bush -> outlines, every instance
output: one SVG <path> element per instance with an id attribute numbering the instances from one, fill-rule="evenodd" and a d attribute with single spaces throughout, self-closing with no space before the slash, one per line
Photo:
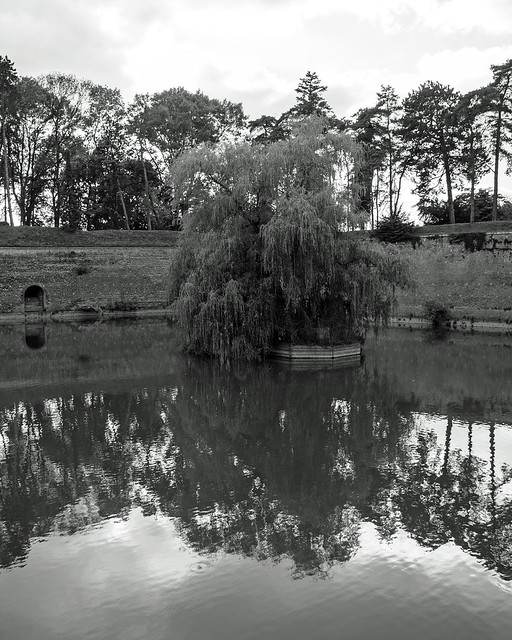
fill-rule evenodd
<path id="1" fill-rule="evenodd" d="M 444 224 L 449 224 L 449 219 L 448 206 L 447 202 L 437 199 L 432 199 L 430 202 L 424 202 L 419 204 L 419 215 L 425 224 L 431 224 L 435 225 Z M 489 189 L 478 189 L 474 195 L 475 215 L 475 222 L 481 222 L 490 221 L 492 218 L 493 196 Z M 455 223 L 469 223 L 471 206 L 470 201 L 470 193 L 465 191 L 455 197 L 453 202 L 455 219 Z M 512 219 L 512 203 L 501 195 L 498 195 L 498 220 L 508 220 Z"/>
<path id="2" fill-rule="evenodd" d="M 371 236 L 383 242 L 394 243 L 412 242 L 414 244 L 420 240 L 414 233 L 414 224 L 409 220 L 405 214 L 399 214 L 386 217 L 380 220 L 376 229 L 372 231 Z"/>
<path id="3" fill-rule="evenodd" d="M 110 311 L 122 311 L 120 312 L 129 311 L 134 311 L 138 308 L 136 303 L 131 301 L 125 300 L 115 300 L 105 308 Z"/>
<path id="4" fill-rule="evenodd" d="M 473 232 L 475 233 L 452 234 L 449 237 L 449 244 L 459 244 L 463 243 L 466 251 L 474 252 L 475 250 L 478 251 L 482 250 L 485 246 L 486 238 L 486 232 Z"/>
<path id="5" fill-rule="evenodd" d="M 79 266 L 75 268 L 75 273 L 79 276 L 87 274 L 89 271 L 88 267 L 86 266 Z"/>
<path id="6" fill-rule="evenodd" d="M 425 303 L 424 308 L 426 318 L 430 321 L 432 328 L 437 329 L 445 327 L 450 323 L 451 317 L 451 313 L 447 307 L 441 303 L 437 301 L 430 300 Z"/>

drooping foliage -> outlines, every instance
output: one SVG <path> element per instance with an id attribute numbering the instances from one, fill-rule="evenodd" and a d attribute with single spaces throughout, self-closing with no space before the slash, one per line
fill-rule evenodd
<path id="1" fill-rule="evenodd" d="M 348 136 L 328 132 L 322 119 L 313 117 L 300 124 L 288 139 L 271 144 L 257 145 L 242 142 L 193 150 L 175 163 L 172 178 L 178 196 L 186 205 L 187 212 L 179 247 L 170 267 L 169 298 L 173 314 L 186 335 L 185 344 L 193 352 L 219 357 L 224 362 L 256 358 L 266 354 L 276 341 L 317 342 L 320 334 L 328 341 L 350 341 L 360 337 L 368 320 L 382 320 L 390 310 L 394 286 L 405 282 L 404 267 L 391 253 L 357 240 L 341 231 L 363 220 L 356 209 L 359 148 Z"/>

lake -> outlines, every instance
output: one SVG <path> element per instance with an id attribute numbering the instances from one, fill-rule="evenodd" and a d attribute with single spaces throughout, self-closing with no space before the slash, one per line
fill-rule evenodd
<path id="1" fill-rule="evenodd" d="M 512 337 L 451 333 L 441 337 L 426 332 L 391 329 L 367 336 L 361 366 L 299 369 L 275 361 L 223 370 L 214 363 L 179 353 L 172 327 L 166 321 L 0 326 L 0 636 L 1 640 L 168 639 L 399 639 L 509 640 L 512 621 Z"/>

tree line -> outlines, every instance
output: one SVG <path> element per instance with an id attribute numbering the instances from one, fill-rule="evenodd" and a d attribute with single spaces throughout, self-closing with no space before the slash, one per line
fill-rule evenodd
<path id="1" fill-rule="evenodd" d="M 186 150 L 204 143 L 218 143 L 222 138 L 242 132 L 246 120 L 241 105 L 209 98 L 201 92 L 191 93 L 182 88 L 174 88 L 151 95 L 138 95 L 127 106 L 119 91 L 65 74 L 55 73 L 36 78 L 18 76 L 11 61 L 0 56 L 0 81 L 1 101 L 3 218 L 12 224 L 16 212 L 22 225 L 66 227 L 76 229 L 126 228 L 133 229 L 172 228 L 179 213 L 171 207 L 172 190 L 166 179 L 168 167 Z"/>
<path id="2" fill-rule="evenodd" d="M 178 228 L 187 204 L 176 200 L 171 168 L 189 150 L 244 138 L 256 149 L 290 139 L 299 124 L 312 116 L 323 118 L 326 131 L 348 134 L 359 146 L 362 154 L 357 173 L 358 193 L 356 207 L 374 225 L 385 216 L 398 218 L 404 215 L 403 194 L 405 180 L 413 181 L 420 217 L 426 222 L 459 222 L 512 217 L 512 205 L 499 196 L 499 183 L 503 162 L 511 169 L 512 115 L 512 60 L 491 67 L 492 81 L 488 86 L 462 94 L 447 85 L 429 80 L 402 100 L 391 86 L 382 86 L 373 104 L 348 117 L 337 117 L 324 97 L 327 89 L 316 73 L 308 71 L 297 86 L 295 104 L 279 116 L 264 115 L 249 121 L 241 104 L 209 97 L 200 91 L 193 93 L 179 87 L 151 94 L 139 94 L 127 105 L 119 91 L 65 74 L 53 73 L 36 78 L 19 76 L 10 58 L 0 55 L 0 126 L 2 213 L 0 217 L 12 224 L 18 218 L 21 225 L 66 227 L 72 229 L 124 228 L 129 229 Z M 478 189 L 481 179 L 493 176 L 493 190 Z"/>

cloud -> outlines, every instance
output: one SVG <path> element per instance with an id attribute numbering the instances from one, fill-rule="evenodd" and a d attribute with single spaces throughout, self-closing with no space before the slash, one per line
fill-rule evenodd
<path id="1" fill-rule="evenodd" d="M 433 29 L 438 29 L 448 32 L 463 31 L 468 32 L 475 28 L 497 34 L 510 33 L 510 25 L 512 21 L 512 3 L 508 0 L 489 0 L 485 2 L 466 0 L 423 0 L 417 3 L 416 10 L 421 17 L 424 25 Z"/>
<path id="2" fill-rule="evenodd" d="M 73 0 L 18 0 L 3 7 L 0 17 L 1 54 L 10 56 L 21 75 L 35 75 L 60 70 L 120 89 L 128 100 L 136 93 L 151 93 L 179 85 L 193 91 L 200 89 L 212 96 L 241 102 L 251 118 L 264 113 L 276 115 L 293 104 L 298 80 L 309 70 L 316 71 L 328 88 L 326 98 L 340 116 L 372 103 L 381 84 L 392 84 L 402 96 L 424 81 L 432 78 L 448 84 L 476 87 L 490 79 L 489 66 L 511 56 L 507 29 L 512 22 L 511 0 L 487 0 L 486 4 L 463 0 L 282 0 Z"/>
<path id="3" fill-rule="evenodd" d="M 80 2 L 69 3 L 64 0 L 46 0 L 43 12 L 39 0 L 18 0 L 9 10 L 3 9 L 0 15 L 0 35 L 5 55 L 11 57 L 20 75 L 39 75 L 55 71 L 71 73 L 81 77 L 89 77 L 94 70 L 94 81 L 101 83 L 110 83 L 119 73 L 122 51 L 116 47 L 109 33 L 98 28 L 90 7 Z"/>
<path id="4" fill-rule="evenodd" d="M 512 57 L 512 44 L 504 47 L 494 47 L 483 50 L 473 47 L 467 47 L 457 50 L 445 50 L 432 54 L 424 54 L 418 62 L 418 75 L 425 80 L 435 80 L 444 84 L 453 85 L 456 89 L 464 92 L 484 86 L 492 81 L 492 75 L 490 70 L 491 64 L 499 64 Z"/>
<path id="5" fill-rule="evenodd" d="M 477 28 L 493 33 L 502 34 L 510 34 L 510 25 L 512 21 L 512 3 L 508 0 L 487 0 L 483 2 L 476 0 L 360 0 L 353 2 L 346 0 L 333 1 L 331 4 L 336 6 L 339 11 L 351 12 L 363 19 L 379 23 L 381 27 L 389 31 L 398 31 L 405 27 L 424 28 L 443 31 L 447 33 L 462 32 L 467 32 Z M 326 3 L 318 2 L 316 6 L 323 7 Z M 311 0 L 313 10 L 315 2 Z"/>
<path id="6" fill-rule="evenodd" d="M 447 49 L 433 53 L 423 53 L 408 70 L 385 68 L 372 66 L 361 70 L 346 70 L 338 81 L 339 86 L 350 88 L 345 95 L 345 104 L 350 110 L 344 114 L 351 114 L 361 107 L 375 104 L 376 94 L 382 85 L 391 85 L 402 99 L 425 82 L 430 80 L 451 86 L 462 94 L 486 85 L 492 81 L 491 65 L 500 63 L 512 57 L 512 45 L 501 47 L 493 47 L 481 50 L 475 47 L 465 47 L 455 50 Z M 331 104 L 339 114 L 343 114 L 342 104 L 337 104 L 331 97 Z M 336 91 L 336 83 L 329 83 L 329 97 L 332 91 Z"/>
<path id="7" fill-rule="evenodd" d="M 155 91 L 159 87 L 180 85 L 190 90 L 200 89 L 216 97 L 234 99 L 245 95 L 250 103 L 256 95 L 264 96 L 266 91 L 269 99 L 263 101 L 267 104 L 279 99 L 284 90 L 285 75 L 280 72 L 290 65 L 291 53 L 296 47 L 295 39 L 302 29 L 303 20 L 300 16 L 289 13 L 285 3 L 271 9 L 271 19 L 253 3 L 232 5 L 227 12 L 225 4 L 217 4 L 204 7 L 175 2 L 172 19 L 149 25 L 139 39 L 125 52 L 124 71 L 132 76 L 131 92 Z"/>

